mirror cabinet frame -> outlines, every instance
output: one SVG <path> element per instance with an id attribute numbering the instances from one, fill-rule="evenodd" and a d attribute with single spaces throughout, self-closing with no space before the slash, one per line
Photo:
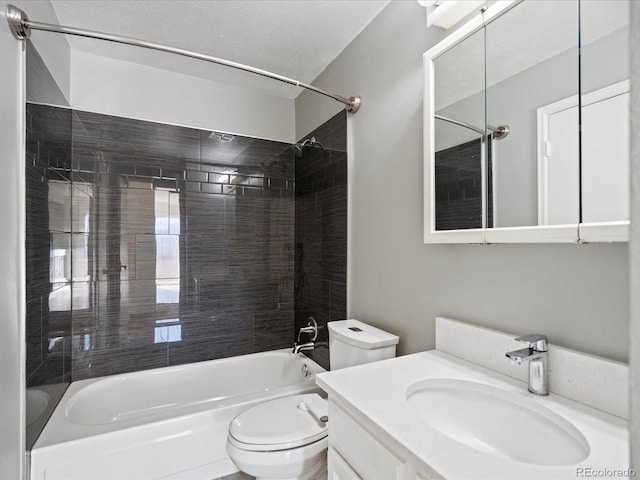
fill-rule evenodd
<path id="1" fill-rule="evenodd" d="M 625 242 L 629 241 L 630 221 L 624 221 L 554 225 L 541 225 L 514 227 L 483 228 L 448 230 L 436 230 L 435 215 L 435 147 L 434 102 L 435 98 L 434 87 L 434 60 L 439 56 L 480 30 L 518 4 L 523 0 L 500 0 L 470 20 L 423 54 L 425 86 L 424 95 L 424 244 L 442 244 L 459 243 L 463 244 L 510 243 L 580 243 L 603 242 Z M 486 212 L 483 207 L 483 225 Z M 483 206 L 485 196 L 483 187 Z M 581 100 L 578 105 L 581 109 Z"/>

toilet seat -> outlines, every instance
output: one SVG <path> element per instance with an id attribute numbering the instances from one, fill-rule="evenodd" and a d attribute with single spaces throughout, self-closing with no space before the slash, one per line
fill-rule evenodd
<path id="1" fill-rule="evenodd" d="M 233 445 L 243 450 L 264 452 L 290 449 L 312 444 L 327 437 L 327 425 L 316 418 L 310 411 L 299 408 L 300 402 L 311 403 L 326 403 L 325 399 L 316 394 L 303 394 L 284 397 L 257 405 L 241 413 L 230 424 L 228 441 Z"/>

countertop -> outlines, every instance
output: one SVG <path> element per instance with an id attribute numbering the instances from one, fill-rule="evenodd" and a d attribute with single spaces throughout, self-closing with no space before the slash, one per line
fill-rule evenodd
<path id="1" fill-rule="evenodd" d="M 317 384 L 329 394 L 330 401 L 335 400 L 349 413 L 371 423 L 372 432 L 388 436 L 392 444 L 399 445 L 431 470 L 448 479 L 506 478 L 511 479 L 526 478 L 551 479 L 588 477 L 587 472 L 594 478 L 626 478 L 618 472 L 629 468 L 628 421 L 553 393 L 543 397 L 529 393 L 525 383 L 436 350 L 396 358 L 320 374 L 316 378 Z M 488 384 L 527 398 L 551 410 L 569 421 L 582 432 L 590 445 L 590 453 L 582 463 L 571 465 L 534 465 L 500 457 L 474 449 L 439 432 L 417 419 L 406 399 L 407 389 L 417 381 L 437 378 L 457 379 Z M 526 442 L 527 432 L 523 430 L 522 435 L 512 441 Z M 329 418 L 329 436 L 331 431 Z"/>

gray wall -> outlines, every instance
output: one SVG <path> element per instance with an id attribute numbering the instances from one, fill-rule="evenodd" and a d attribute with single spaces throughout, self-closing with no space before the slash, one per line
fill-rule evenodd
<path id="1" fill-rule="evenodd" d="M 630 250 L 631 262 L 630 268 L 631 272 L 631 292 L 638 292 L 640 288 L 640 92 L 632 87 L 631 98 L 631 224 L 632 225 Z M 640 470 L 640 299 L 637 294 L 631 297 L 631 353 L 630 357 L 631 369 L 631 464 L 636 471 Z M 640 4 L 632 1 L 631 12 L 631 45 L 640 45 Z M 640 52 L 637 48 L 633 48 L 631 62 L 631 77 L 632 85 L 638 85 L 640 81 Z"/>
<path id="2" fill-rule="evenodd" d="M 434 317 L 441 314 L 518 334 L 533 332 L 547 333 L 553 343 L 623 361 L 628 358 L 628 245 L 425 245 L 422 241 L 423 210 L 422 177 L 423 146 L 422 117 L 423 79 L 422 54 L 444 36 L 443 31 L 425 26 L 424 9 L 411 0 L 390 3 L 313 83 L 318 87 L 348 95 L 359 94 L 364 99 L 361 111 L 349 117 L 350 153 L 350 172 L 349 315 L 401 335 L 399 354 L 434 348 Z M 311 130 L 335 113 L 340 106 L 304 92 L 296 101 L 297 135 Z"/>
<path id="3" fill-rule="evenodd" d="M 207 80 L 152 67 L 81 52 L 74 52 L 71 64 L 72 72 L 71 83 L 72 97 L 70 102 L 74 109 L 129 118 L 222 131 L 229 133 L 290 143 L 294 142 L 294 100 L 273 95 L 253 89 Z"/>

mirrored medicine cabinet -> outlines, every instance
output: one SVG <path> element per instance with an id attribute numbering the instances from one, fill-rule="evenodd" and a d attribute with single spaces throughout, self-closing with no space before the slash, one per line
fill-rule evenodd
<path id="1" fill-rule="evenodd" d="M 524 0 L 496 2 L 424 54 L 425 78 L 425 210 L 424 243 L 511 243 L 616 242 L 629 240 L 629 1 L 585 0 L 560 0 L 549 2 Z"/>

